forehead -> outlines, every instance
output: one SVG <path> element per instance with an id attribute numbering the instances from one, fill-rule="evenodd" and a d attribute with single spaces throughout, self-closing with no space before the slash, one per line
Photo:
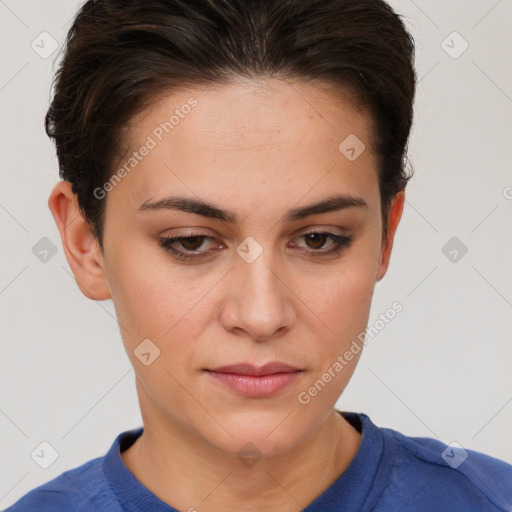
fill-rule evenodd
<path id="1" fill-rule="evenodd" d="M 347 88 L 335 87 L 331 84 L 315 81 L 308 82 L 267 78 L 254 80 L 238 79 L 226 84 L 214 84 L 175 90 L 156 99 L 131 122 L 127 133 L 129 140 L 135 138 L 170 119 L 175 112 L 172 131 L 178 138 L 186 129 L 175 130 L 179 124 L 185 124 L 196 131 L 195 136 L 212 149 L 224 149 L 227 144 L 234 149 L 248 149 L 244 146 L 273 144 L 277 134 L 281 134 L 280 140 L 299 135 L 303 138 L 309 133 L 308 141 L 325 137 L 325 131 L 336 131 L 336 137 L 357 132 L 361 138 L 368 139 L 371 120 L 370 115 L 357 99 L 354 90 Z M 232 141 L 246 140 L 246 144 L 232 145 Z M 195 105 L 189 109 L 192 100 Z"/>
<path id="2" fill-rule="evenodd" d="M 371 119 L 367 111 L 358 107 L 338 90 L 326 84 L 313 84 L 287 80 L 267 79 L 254 81 L 240 80 L 228 84 L 194 87 L 176 90 L 161 97 L 132 120 L 125 134 L 129 150 L 118 162 L 119 167 L 128 161 L 132 153 L 146 146 L 151 148 L 136 164 L 116 192 L 128 187 L 139 202 L 175 190 L 193 192 L 205 191 L 219 197 L 229 194 L 228 186 L 233 191 L 256 194 L 262 185 L 288 192 L 296 200 L 315 184 L 324 189 L 336 186 L 349 192 L 351 188 L 360 195 L 365 192 L 374 192 L 377 181 L 376 160 L 371 142 Z M 364 150 L 358 158 L 352 160 L 347 145 L 355 147 L 356 152 Z"/>

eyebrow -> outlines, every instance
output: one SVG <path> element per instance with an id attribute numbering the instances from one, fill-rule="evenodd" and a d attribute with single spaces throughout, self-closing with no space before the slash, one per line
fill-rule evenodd
<path id="1" fill-rule="evenodd" d="M 138 209 L 138 213 L 165 209 L 182 211 L 195 214 L 233 224 L 237 223 L 237 216 L 234 212 L 220 208 L 202 199 L 192 198 L 181 196 L 171 196 L 152 202 L 149 200 L 145 201 Z M 312 215 L 338 211 L 352 207 L 368 208 L 368 205 L 362 197 L 343 194 L 339 194 L 330 196 L 319 202 L 302 207 L 295 208 L 288 211 L 285 215 L 285 221 L 290 222 L 300 220 Z"/>

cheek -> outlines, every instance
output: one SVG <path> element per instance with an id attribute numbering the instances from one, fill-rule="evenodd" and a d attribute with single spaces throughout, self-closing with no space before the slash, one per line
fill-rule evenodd
<path id="1" fill-rule="evenodd" d="M 182 381 L 184 376 L 194 368 L 201 344 L 204 340 L 204 331 L 212 322 L 212 292 L 222 276 L 214 272 L 198 275 L 196 270 L 192 267 L 180 269 L 166 261 L 152 250 L 143 255 L 142 249 L 128 257 L 129 250 L 111 259 L 116 264 L 110 268 L 109 280 L 112 284 L 112 295 L 126 351 L 138 373 L 142 375 L 145 369 L 135 357 L 134 352 L 143 341 L 149 339 L 154 343 L 160 352 L 157 362 Z"/>
<path id="2" fill-rule="evenodd" d="M 185 278 L 179 279 L 171 270 L 170 266 L 151 260 L 150 255 L 140 251 L 132 251 L 125 245 L 122 254 L 113 255 L 111 259 L 114 264 L 109 266 L 109 281 L 111 285 L 112 296 L 119 322 L 124 327 L 123 338 L 130 345 L 136 344 L 146 338 L 154 339 L 159 346 L 171 335 L 182 327 L 181 320 L 193 306 L 195 291 L 187 282 Z"/>
<path id="3" fill-rule="evenodd" d="M 315 346 L 311 348 L 316 352 L 318 365 L 314 371 L 314 377 L 318 379 L 329 370 L 330 376 L 326 374 L 325 379 L 332 383 L 329 387 L 329 391 L 323 396 L 327 399 L 335 401 L 348 382 L 356 366 L 362 351 L 363 341 L 362 335 L 367 326 L 375 282 L 374 278 L 372 261 L 360 258 L 337 272 L 337 277 L 333 275 L 329 284 L 323 287 L 323 291 L 309 296 L 313 302 L 311 307 L 317 315 L 318 328 L 327 335 L 315 340 Z"/>
<path id="4" fill-rule="evenodd" d="M 315 344 L 309 347 L 309 353 L 314 354 L 315 363 L 312 367 L 311 374 L 299 391 L 297 398 L 298 403 L 313 410 L 319 418 L 322 412 L 333 407 L 350 380 L 361 356 L 363 344 L 360 337 L 367 325 L 374 286 L 372 271 L 368 271 L 369 265 L 364 265 L 360 259 L 358 265 L 350 265 L 346 270 L 340 271 L 337 279 L 333 279 L 329 285 L 324 287 L 322 294 L 310 294 L 312 307 L 317 314 L 315 322 L 317 326 L 313 330 L 328 334 L 314 337 L 312 341 Z"/>
<path id="5" fill-rule="evenodd" d="M 162 410 L 176 410 L 185 411 L 191 406 L 190 399 L 182 384 L 187 378 L 200 335 L 199 315 L 204 314 L 201 310 L 201 297 L 205 295 L 202 286 L 191 285 L 185 277 L 177 278 L 170 266 L 152 265 L 141 255 L 140 261 L 138 257 L 119 257 L 112 260 L 117 262 L 109 277 L 112 284 L 112 295 L 126 352 L 137 375 L 137 385 L 141 394 L 141 407 L 147 407 L 147 397 Z"/>
<path id="6" fill-rule="evenodd" d="M 368 319 L 375 283 L 374 266 L 372 262 L 361 259 L 330 274 L 328 283 L 324 283 L 315 290 L 308 289 L 308 299 L 314 302 L 319 319 L 329 327 L 334 344 L 339 343 L 339 339 L 346 340 L 347 336 L 365 327 Z"/>

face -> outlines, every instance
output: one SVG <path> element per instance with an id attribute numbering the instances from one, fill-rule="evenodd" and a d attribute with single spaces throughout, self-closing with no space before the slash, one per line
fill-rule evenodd
<path id="1" fill-rule="evenodd" d="M 145 424 L 173 428 L 233 455 L 249 440 L 266 456 L 289 450 L 311 436 L 327 419 L 355 369 L 360 353 L 353 350 L 353 358 L 340 360 L 367 325 L 374 285 L 385 271 L 376 156 L 371 146 L 369 116 L 319 85 L 267 80 L 178 91 L 162 98 L 134 120 L 125 136 L 131 150 L 119 160 L 120 179 L 107 187 L 102 268 L 116 309 L 126 350 L 135 369 L 141 408 Z M 247 376 L 270 362 L 289 366 L 262 369 L 263 376 Z M 220 368 L 232 365 L 246 365 L 221 372 Z"/>

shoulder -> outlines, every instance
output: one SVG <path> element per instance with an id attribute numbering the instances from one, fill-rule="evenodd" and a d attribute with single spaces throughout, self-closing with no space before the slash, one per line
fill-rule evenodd
<path id="1" fill-rule="evenodd" d="M 420 500 L 424 509 L 438 509 L 442 502 L 442 510 L 489 511 L 512 511 L 512 465 L 480 452 L 464 448 L 458 443 L 446 444 L 436 439 L 425 437 L 410 437 L 391 429 L 381 428 L 387 442 L 394 445 L 395 453 L 391 486 L 396 490 L 404 492 L 412 500 Z"/>
<path id="2" fill-rule="evenodd" d="M 121 509 L 116 507 L 116 501 L 104 476 L 103 469 L 103 463 L 104 457 L 100 457 L 91 460 L 82 465 L 70 470 L 66 471 L 57 477 L 35 488 L 26 494 L 4 512 L 58 512 L 63 511 L 83 512 L 93 510 L 105 510 L 116 512 Z"/>

